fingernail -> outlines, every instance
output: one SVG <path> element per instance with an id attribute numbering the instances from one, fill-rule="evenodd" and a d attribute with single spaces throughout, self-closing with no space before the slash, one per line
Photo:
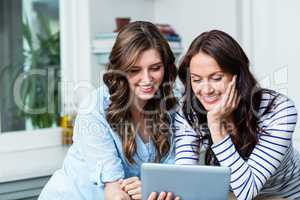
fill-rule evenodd
<path id="1" fill-rule="evenodd" d="M 158 199 L 162 199 L 163 195 L 164 197 L 165 192 L 161 192 L 158 198 Z"/>

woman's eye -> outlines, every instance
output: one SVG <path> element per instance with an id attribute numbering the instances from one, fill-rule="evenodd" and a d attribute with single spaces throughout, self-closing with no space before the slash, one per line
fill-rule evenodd
<path id="1" fill-rule="evenodd" d="M 213 79 L 211 80 L 218 81 L 222 80 L 222 76 L 216 76 L 211 78 Z"/>
<path id="2" fill-rule="evenodd" d="M 132 69 L 128 71 L 130 72 L 128 73 L 135 73 L 139 72 L 139 69 Z"/>
<path id="3" fill-rule="evenodd" d="M 203 80 L 199 79 L 192 79 L 192 82 L 197 83 L 201 82 Z"/>
<path id="4" fill-rule="evenodd" d="M 160 70 L 161 66 L 155 66 L 151 68 L 153 71 L 157 71 Z"/>

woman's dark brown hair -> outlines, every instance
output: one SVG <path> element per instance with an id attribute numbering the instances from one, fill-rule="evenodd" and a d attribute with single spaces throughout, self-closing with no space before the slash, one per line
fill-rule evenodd
<path id="1" fill-rule="evenodd" d="M 192 127 L 195 127 L 195 123 L 203 124 L 207 124 L 207 118 L 205 109 L 201 103 L 197 99 L 192 91 L 189 71 L 189 67 L 192 57 L 200 52 L 208 55 L 215 59 L 215 60 L 223 71 L 237 76 L 236 87 L 240 100 L 238 107 L 233 113 L 234 121 L 235 127 L 236 125 L 237 134 L 230 135 L 240 155 L 245 159 L 247 159 L 258 141 L 258 137 L 257 132 L 259 131 L 258 120 L 258 112 L 263 91 L 269 93 L 272 91 L 260 88 L 256 80 L 249 70 L 249 61 L 241 46 L 229 35 L 223 31 L 215 30 L 203 33 L 194 39 L 187 52 L 183 58 L 179 67 L 179 77 L 185 86 L 184 100 L 183 105 L 183 112 L 189 123 Z M 218 164 L 211 149 L 212 141 L 210 134 L 202 134 L 201 131 L 197 131 L 200 135 L 200 144 L 204 139 L 208 139 L 209 143 L 209 147 L 205 156 L 205 164 Z M 272 101 L 270 104 L 264 113 L 268 112 L 272 103 Z"/>
<path id="2" fill-rule="evenodd" d="M 176 100 L 172 93 L 172 89 L 177 73 L 174 56 L 168 44 L 155 25 L 149 22 L 139 21 L 128 24 L 119 33 L 110 55 L 107 72 L 103 76 L 104 82 L 108 88 L 111 102 L 109 106 L 106 118 L 111 127 L 118 133 L 122 141 L 123 149 L 125 155 L 130 164 L 134 164 L 133 156 L 136 152 L 137 147 L 135 142 L 137 130 L 133 123 L 131 113 L 128 105 L 132 96 L 126 74 L 144 51 L 154 49 L 158 52 L 162 60 L 164 67 L 164 74 L 163 81 L 157 93 L 152 99 L 148 100 L 143 110 L 149 112 L 144 112 L 144 119 L 151 121 L 151 126 L 147 127 L 147 132 L 151 134 L 152 139 L 157 151 L 157 155 L 155 161 L 159 162 L 161 158 L 167 154 L 170 148 L 169 133 L 169 129 L 171 121 L 168 114 L 169 110 L 173 109 L 176 104 Z"/>

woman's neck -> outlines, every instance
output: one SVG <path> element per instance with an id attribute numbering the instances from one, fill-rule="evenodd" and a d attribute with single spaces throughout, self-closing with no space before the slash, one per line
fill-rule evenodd
<path id="1" fill-rule="evenodd" d="M 143 118 L 143 114 L 142 113 L 139 109 L 140 108 L 132 107 L 130 110 L 133 122 L 135 126 L 139 124 L 137 123 L 140 123 Z"/>
<path id="2" fill-rule="evenodd" d="M 138 130 L 138 133 L 142 139 L 144 143 L 148 143 L 149 141 L 149 135 L 146 130 L 145 125 L 145 121 L 144 117 L 143 112 L 139 106 L 139 108 L 134 106 L 132 106 L 130 111 L 131 111 L 132 118 L 134 125 Z"/>

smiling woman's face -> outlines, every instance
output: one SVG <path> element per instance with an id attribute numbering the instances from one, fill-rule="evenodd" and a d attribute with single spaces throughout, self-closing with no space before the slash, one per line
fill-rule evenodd
<path id="1" fill-rule="evenodd" d="M 136 100 L 140 102 L 145 102 L 153 97 L 159 88 L 163 80 L 164 74 L 164 66 L 161 58 L 157 50 L 153 49 L 149 49 L 141 53 L 137 60 L 128 72 L 128 79 L 131 90 L 134 92 Z"/>
<path id="2" fill-rule="evenodd" d="M 210 111 L 216 105 L 220 102 L 224 95 L 228 85 L 232 79 L 232 75 L 223 71 L 215 60 L 215 59 L 208 55 L 201 52 L 192 57 L 189 68 L 191 76 L 191 83 L 192 89 L 195 95 L 207 111 Z"/>

